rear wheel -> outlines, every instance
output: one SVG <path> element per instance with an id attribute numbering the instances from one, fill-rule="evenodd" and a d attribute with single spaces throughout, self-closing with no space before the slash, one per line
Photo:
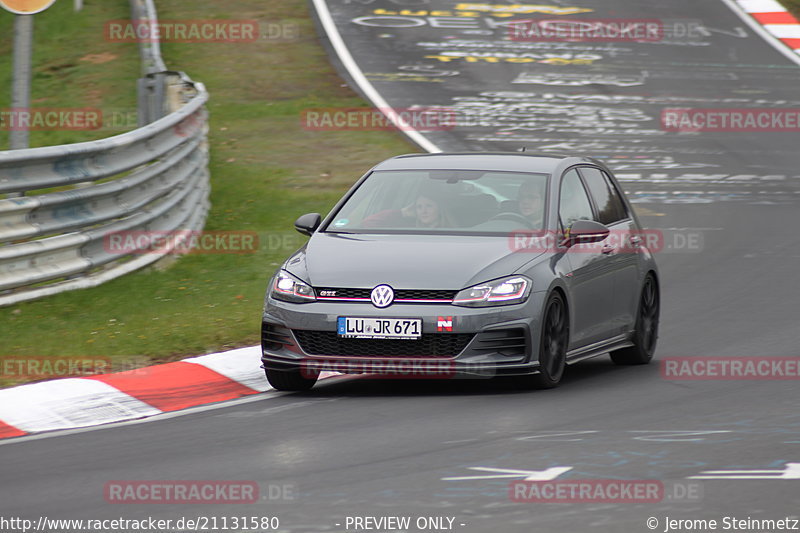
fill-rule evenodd
<path id="1" fill-rule="evenodd" d="M 272 387 L 277 390 L 284 391 L 306 391 L 311 389 L 317 381 L 318 375 L 308 375 L 308 372 L 301 373 L 301 370 L 292 370 L 284 371 L 280 370 L 264 369 L 267 379 Z"/>
<path id="2" fill-rule="evenodd" d="M 655 352 L 657 341 L 660 310 L 660 298 L 658 286 L 653 275 L 649 273 L 643 285 L 637 315 L 637 320 L 632 340 L 635 345 L 609 353 L 613 362 L 620 365 L 629 365 L 646 364 L 651 361 Z"/>
<path id="3" fill-rule="evenodd" d="M 541 340 L 539 350 L 539 374 L 520 377 L 526 387 L 538 389 L 549 389 L 558 386 L 564 374 L 566 366 L 566 353 L 569 340 L 569 332 L 567 310 L 563 297 L 558 292 L 553 292 L 549 297 L 543 314 Z"/>

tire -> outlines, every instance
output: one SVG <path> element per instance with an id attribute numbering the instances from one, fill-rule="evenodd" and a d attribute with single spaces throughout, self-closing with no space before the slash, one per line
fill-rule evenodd
<path id="1" fill-rule="evenodd" d="M 289 371 L 279 370 L 265 369 L 266 378 L 274 389 L 281 391 L 306 391 L 311 389 L 316 383 L 318 375 L 313 377 L 309 376 L 307 377 L 301 374 L 300 370 L 287 370 Z"/>
<path id="2" fill-rule="evenodd" d="M 542 330 L 539 351 L 539 373 L 520 377 L 525 388 L 542 389 L 550 389 L 558 386 L 564 374 L 566 367 L 566 354 L 569 341 L 569 329 L 567 309 L 563 297 L 557 292 L 553 292 L 548 298 L 542 321 Z"/>
<path id="3" fill-rule="evenodd" d="M 653 275 L 648 273 L 642 288 L 637 314 L 637 318 L 634 332 L 632 336 L 633 346 L 611 352 L 610 357 L 615 364 L 622 365 L 639 365 L 649 363 L 653 358 L 657 344 L 660 308 L 660 295 L 658 285 Z"/>

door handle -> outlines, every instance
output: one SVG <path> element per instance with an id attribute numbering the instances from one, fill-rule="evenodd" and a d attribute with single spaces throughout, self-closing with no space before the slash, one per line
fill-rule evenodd
<path id="1" fill-rule="evenodd" d="M 615 251 L 615 247 L 609 244 L 605 244 L 601 249 L 601 253 L 604 254 L 609 254 Z"/>

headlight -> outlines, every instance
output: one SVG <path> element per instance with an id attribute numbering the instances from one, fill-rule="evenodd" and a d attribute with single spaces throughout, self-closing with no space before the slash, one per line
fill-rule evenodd
<path id="1" fill-rule="evenodd" d="M 313 301 L 316 299 L 314 291 L 311 286 L 295 277 L 282 269 L 276 276 L 272 285 L 271 296 L 276 299 L 289 302 L 302 303 Z"/>
<path id="2" fill-rule="evenodd" d="M 509 305 L 522 303 L 527 300 L 532 284 L 531 280 L 523 276 L 513 276 L 488 282 L 465 289 L 459 292 L 453 301 L 453 305 L 472 307 L 483 307 Z"/>

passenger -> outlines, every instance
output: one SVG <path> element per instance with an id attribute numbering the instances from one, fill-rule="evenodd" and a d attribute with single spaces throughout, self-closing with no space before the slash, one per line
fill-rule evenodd
<path id="1" fill-rule="evenodd" d="M 519 213 L 529 220 L 535 228 L 543 227 L 544 209 L 544 201 L 541 186 L 530 180 L 527 180 L 520 186 L 518 194 L 518 207 Z"/>
<path id="2" fill-rule="evenodd" d="M 433 195 L 420 194 L 417 198 L 414 204 L 403 208 L 402 213 L 404 217 L 409 218 L 415 217 L 415 226 L 426 228 L 449 228 L 455 226 L 453 219 L 442 205 L 442 203 L 433 197 Z"/>
<path id="3" fill-rule="evenodd" d="M 368 228 L 402 228 L 412 226 L 423 228 L 449 228 L 456 227 L 454 220 L 443 204 L 442 198 L 434 191 L 423 191 L 417 197 L 415 202 L 399 210 L 385 210 L 374 214 L 364 219 L 361 227 Z"/>

